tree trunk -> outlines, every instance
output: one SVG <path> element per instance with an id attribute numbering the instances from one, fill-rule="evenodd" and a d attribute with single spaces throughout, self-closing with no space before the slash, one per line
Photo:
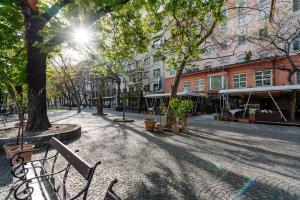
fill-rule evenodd
<path id="1" fill-rule="evenodd" d="M 37 10 L 34 10 L 27 5 L 24 4 L 22 8 L 25 20 L 26 35 L 25 39 L 27 44 L 27 70 L 28 78 L 27 76 L 28 86 L 28 117 L 26 130 L 35 132 L 36 131 L 42 131 L 46 130 L 50 127 L 50 123 L 47 116 L 46 88 L 46 64 L 47 54 L 43 52 L 37 45 L 41 42 L 43 42 L 43 38 L 39 35 L 38 31 L 40 30 L 42 21 L 38 19 L 39 13 Z"/>
<path id="2" fill-rule="evenodd" d="M 42 131 L 46 130 L 50 127 L 50 123 L 47 116 L 46 88 L 46 55 L 41 52 L 41 50 L 31 45 L 28 45 L 28 61 L 27 65 L 28 79 L 28 118 L 26 130 L 29 131 Z"/>
<path id="3" fill-rule="evenodd" d="M 185 67 L 186 61 L 187 60 L 183 60 L 183 61 L 180 66 L 178 72 L 177 70 L 176 76 L 172 90 L 169 102 L 168 109 L 166 117 L 166 127 L 171 128 L 172 124 L 176 121 L 176 117 L 173 111 L 171 110 L 170 105 L 171 100 L 176 97 L 178 88 L 183 71 Z"/>
<path id="4" fill-rule="evenodd" d="M 290 113 L 290 120 L 293 121 L 295 120 L 296 107 L 297 95 L 296 90 L 293 90 L 292 93 L 291 98 Z"/>
<path id="5" fill-rule="evenodd" d="M 117 107 L 118 107 L 122 106 L 120 105 L 121 103 L 121 98 L 120 100 L 121 96 L 121 81 L 117 81 Z"/>
<path id="6" fill-rule="evenodd" d="M 104 81 L 102 78 L 99 82 L 98 87 L 98 92 L 97 107 L 97 114 L 100 115 L 104 115 L 103 108 L 103 99 L 104 85 Z"/>

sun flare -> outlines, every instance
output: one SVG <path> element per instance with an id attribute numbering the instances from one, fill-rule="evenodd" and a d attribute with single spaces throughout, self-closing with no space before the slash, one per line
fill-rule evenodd
<path id="1" fill-rule="evenodd" d="M 73 37 L 74 35 L 74 39 L 76 43 L 83 45 L 85 45 L 89 43 L 91 39 L 91 36 L 89 31 L 82 28 L 78 29 L 75 31 Z"/>

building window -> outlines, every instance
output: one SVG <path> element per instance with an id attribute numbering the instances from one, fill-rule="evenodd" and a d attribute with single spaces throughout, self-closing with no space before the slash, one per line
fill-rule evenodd
<path id="1" fill-rule="evenodd" d="M 144 76 L 145 78 L 149 78 L 150 76 L 150 71 L 146 71 L 145 73 L 144 71 Z"/>
<path id="2" fill-rule="evenodd" d="M 238 13 L 241 14 L 246 8 L 246 4 L 245 0 L 239 0 L 238 7 Z"/>
<path id="3" fill-rule="evenodd" d="M 144 62 L 145 66 L 149 66 L 150 64 L 150 57 L 146 57 L 148 58 L 145 58 Z"/>
<path id="4" fill-rule="evenodd" d="M 210 46 L 208 46 L 204 48 L 204 54 L 207 55 L 211 54 L 212 50 L 212 47 Z"/>
<path id="5" fill-rule="evenodd" d="M 247 87 L 247 74 L 236 74 L 234 75 L 233 76 L 233 87 L 236 88 L 243 88 Z"/>
<path id="6" fill-rule="evenodd" d="M 300 84 L 300 70 L 298 70 L 296 74 L 297 80 L 297 84 Z"/>
<path id="7" fill-rule="evenodd" d="M 273 85 L 272 84 L 272 70 L 266 70 L 264 71 L 259 71 L 255 72 L 255 81 L 256 87 L 269 86 Z"/>
<path id="8" fill-rule="evenodd" d="M 220 25 L 220 30 L 226 33 L 228 30 L 227 23 L 224 23 Z"/>
<path id="9" fill-rule="evenodd" d="M 159 89 L 159 84 L 154 84 L 153 87 L 154 91 L 158 91 Z"/>
<path id="10" fill-rule="evenodd" d="M 259 39 L 263 39 L 267 37 L 268 35 L 268 31 L 266 27 L 259 30 Z"/>
<path id="11" fill-rule="evenodd" d="M 238 27 L 241 27 L 246 26 L 246 17 L 243 15 L 239 15 L 238 20 Z"/>
<path id="12" fill-rule="evenodd" d="M 172 69 L 169 71 L 170 75 L 171 76 L 177 75 L 176 74 L 176 70 L 174 69 Z"/>
<path id="13" fill-rule="evenodd" d="M 240 35 L 242 36 L 239 36 L 238 40 L 238 44 L 241 45 L 245 44 L 246 42 L 246 36 L 244 35 Z"/>
<path id="14" fill-rule="evenodd" d="M 226 50 L 228 47 L 228 45 L 226 41 L 222 42 L 220 45 L 222 50 Z"/>
<path id="15" fill-rule="evenodd" d="M 196 80 L 195 83 L 195 87 L 196 91 L 204 91 L 204 79 L 198 79 L 200 80 Z"/>
<path id="16" fill-rule="evenodd" d="M 293 0 L 293 11 L 295 12 L 300 10 L 300 0 Z"/>
<path id="17" fill-rule="evenodd" d="M 209 90 L 218 90 L 225 89 L 227 84 L 227 80 L 226 75 L 221 75 L 219 76 L 210 76 L 209 79 Z"/>
<path id="18" fill-rule="evenodd" d="M 293 50 L 296 51 L 300 51 L 300 38 L 296 38 L 294 42 L 293 43 Z"/>
<path id="19" fill-rule="evenodd" d="M 150 91 L 150 85 L 144 85 L 144 90 L 146 91 Z"/>
<path id="20" fill-rule="evenodd" d="M 183 90 L 186 91 L 190 91 L 191 88 L 190 81 L 185 81 L 183 86 Z"/>
<path id="21" fill-rule="evenodd" d="M 160 69 L 156 69 L 154 70 L 153 71 L 153 77 L 160 77 Z"/>

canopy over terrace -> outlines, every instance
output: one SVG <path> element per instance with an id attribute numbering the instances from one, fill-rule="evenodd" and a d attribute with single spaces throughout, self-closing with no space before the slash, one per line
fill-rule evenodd
<path id="1" fill-rule="evenodd" d="M 249 94 L 244 115 L 245 116 L 247 108 L 248 108 L 249 102 L 252 94 L 259 93 L 266 93 L 269 95 L 276 106 L 281 115 L 283 119 L 287 122 L 287 120 L 285 116 L 283 114 L 280 108 L 275 100 L 272 95 L 272 93 L 279 92 L 291 92 L 295 90 L 298 91 L 300 91 L 300 86 L 299 84 L 297 85 L 291 85 L 275 86 L 259 87 L 249 88 L 245 88 L 229 89 L 221 90 L 220 89 L 219 94 L 225 95 L 223 94 Z"/>
<path id="2" fill-rule="evenodd" d="M 146 102 L 148 110 L 149 111 L 151 112 L 154 111 L 154 108 L 158 100 L 165 98 L 169 98 L 171 95 L 171 93 L 153 93 L 155 94 L 150 94 L 143 96 L 146 98 Z M 177 95 L 179 97 L 189 97 L 187 98 L 196 97 L 197 99 L 197 101 L 194 107 L 194 111 L 195 110 L 198 103 L 200 97 L 206 97 L 207 95 L 207 94 L 203 92 L 199 93 L 197 93 L 189 91 L 184 91 L 182 92 L 178 92 Z M 166 104 L 167 103 L 164 103 L 165 107 L 167 107 Z"/>

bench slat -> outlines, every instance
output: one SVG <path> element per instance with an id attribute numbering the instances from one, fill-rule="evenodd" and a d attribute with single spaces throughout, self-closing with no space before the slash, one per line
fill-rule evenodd
<path id="1" fill-rule="evenodd" d="M 90 173 L 92 169 L 92 167 L 85 161 L 76 154 L 73 152 L 65 145 L 58 140 L 56 138 L 52 137 L 49 143 L 52 146 L 71 164 L 87 181 L 89 178 Z"/>
<path id="2" fill-rule="evenodd" d="M 66 188 L 66 194 L 65 198 L 64 197 L 63 187 L 63 183 L 61 179 L 58 175 L 53 175 L 53 179 L 52 177 L 51 180 L 49 180 L 53 186 L 55 190 L 60 198 L 60 199 L 66 199 L 70 198 L 71 196 L 68 190 Z M 51 174 L 51 170 L 52 170 L 50 162 L 47 159 L 44 164 L 45 171 L 49 174 L 50 172 Z"/>

